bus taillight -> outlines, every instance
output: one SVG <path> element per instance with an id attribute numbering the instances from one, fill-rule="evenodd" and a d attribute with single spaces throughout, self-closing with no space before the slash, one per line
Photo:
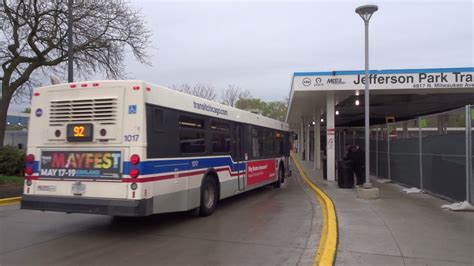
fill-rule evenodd
<path id="1" fill-rule="evenodd" d="M 28 154 L 26 158 L 26 162 L 29 163 L 33 163 L 35 158 L 33 154 Z"/>
<path id="2" fill-rule="evenodd" d="M 136 165 L 140 163 L 140 159 L 139 155 L 135 154 L 133 154 L 130 158 L 130 162 L 134 165 Z"/>
<path id="3" fill-rule="evenodd" d="M 25 173 L 28 175 L 32 175 L 33 173 L 33 168 L 31 167 L 26 167 L 25 169 Z"/>
<path id="4" fill-rule="evenodd" d="M 130 171 L 130 176 L 133 178 L 135 178 L 139 176 L 139 170 L 136 168 L 132 168 Z"/>

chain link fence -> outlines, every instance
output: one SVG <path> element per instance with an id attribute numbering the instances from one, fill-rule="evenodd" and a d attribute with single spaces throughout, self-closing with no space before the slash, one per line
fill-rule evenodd
<path id="1" fill-rule="evenodd" d="M 370 171 L 372 175 L 411 187 L 417 187 L 436 195 L 452 200 L 459 201 L 467 200 L 474 204 L 474 181 L 472 175 L 474 164 L 474 158 L 472 153 L 474 146 L 472 139 L 473 131 L 471 119 L 474 119 L 474 106 L 469 106 L 446 112 L 424 116 L 414 119 L 401 122 L 388 123 L 380 125 L 375 125 L 370 128 Z M 341 129 L 342 142 L 341 146 L 352 144 L 358 145 L 363 149 L 365 145 L 364 128 L 351 128 L 349 129 Z"/>

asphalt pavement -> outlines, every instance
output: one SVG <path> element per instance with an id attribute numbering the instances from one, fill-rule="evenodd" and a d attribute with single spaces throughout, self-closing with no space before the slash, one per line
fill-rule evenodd
<path id="1" fill-rule="evenodd" d="M 153 215 L 149 217 L 120 219 L 106 216 L 20 210 L 18 205 L 4 206 L 0 207 L 0 225 L 1 231 L 0 254 L 0 265 L 239 265 L 311 265 L 318 244 L 321 225 L 320 207 L 313 194 L 295 174 L 279 189 L 268 186 L 219 202 L 216 212 L 211 216 L 203 218 L 193 216 L 189 213 L 177 213 Z"/>

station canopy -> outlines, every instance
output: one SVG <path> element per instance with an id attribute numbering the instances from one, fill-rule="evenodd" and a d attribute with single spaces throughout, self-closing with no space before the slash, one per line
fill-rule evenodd
<path id="1" fill-rule="evenodd" d="M 386 117 L 394 117 L 397 122 L 413 118 L 418 116 L 450 110 L 474 103 L 474 67 L 468 68 L 449 68 L 413 69 L 371 70 L 369 74 L 370 94 L 370 116 L 372 125 L 385 123 Z M 302 118 L 309 119 L 313 118 L 316 109 L 319 109 L 321 115 L 325 118 L 327 94 L 334 94 L 335 109 L 338 113 L 335 118 L 335 127 L 364 126 L 364 103 L 365 73 L 362 69 L 355 71 L 303 72 L 294 73 L 292 81 L 289 106 L 286 120 L 293 128 L 297 128 Z M 354 104 L 359 99 L 359 105 Z"/>

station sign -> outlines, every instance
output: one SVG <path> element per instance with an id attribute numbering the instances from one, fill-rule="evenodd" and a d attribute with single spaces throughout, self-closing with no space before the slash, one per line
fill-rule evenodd
<path id="1" fill-rule="evenodd" d="M 460 72 L 456 71 L 448 72 L 437 72 L 430 71 L 424 72 L 416 71 L 416 73 L 402 73 L 398 70 L 391 73 L 388 71 L 372 71 L 368 78 L 370 89 L 380 90 L 403 89 L 431 89 L 470 88 L 474 89 L 474 70 L 471 72 Z M 332 72 L 310 73 L 295 73 L 293 80 L 293 90 L 305 91 L 348 90 L 363 90 L 365 87 L 366 79 L 363 71 L 342 71 L 340 72 L 334 72 L 334 75 L 328 74 Z"/>

